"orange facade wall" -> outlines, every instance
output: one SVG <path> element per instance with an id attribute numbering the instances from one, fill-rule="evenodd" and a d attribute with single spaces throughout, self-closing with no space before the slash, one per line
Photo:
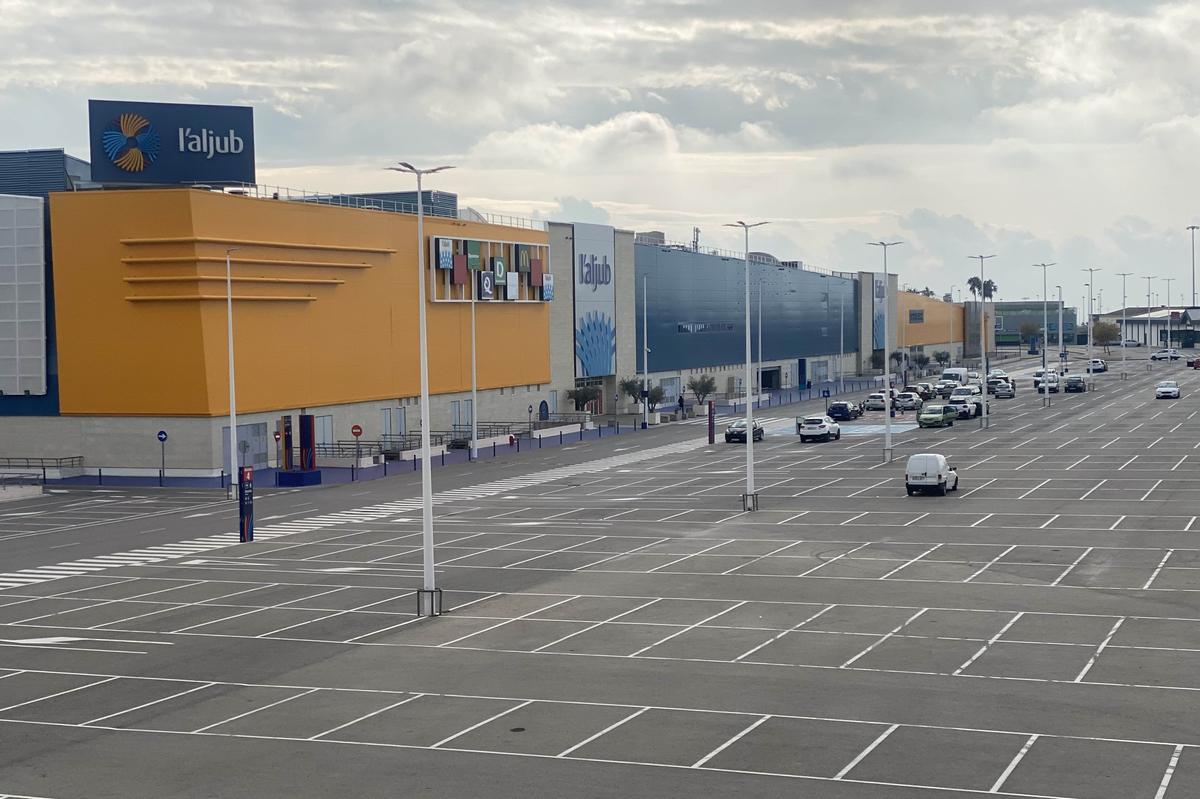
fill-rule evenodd
<path id="1" fill-rule="evenodd" d="M 236 196 L 198 189 L 56 193 L 50 198 L 61 408 L 63 415 L 224 415 L 228 413 L 225 283 L 225 250 L 237 246 L 232 256 L 238 409 L 247 412 L 359 402 L 418 395 L 417 217 L 403 214 Z M 549 304 L 497 302 L 477 306 L 479 388 L 550 383 Z M 441 393 L 470 390 L 470 304 L 430 303 L 428 310 L 431 391 Z M 426 217 L 424 234 L 547 245 L 545 232 Z"/>
<path id="2" fill-rule="evenodd" d="M 962 306 L 905 291 L 898 294 L 897 301 L 900 316 L 899 335 L 899 345 L 903 347 L 941 344 L 963 341 L 964 310 Z M 909 322 L 911 310 L 923 311 L 924 322 L 915 323 Z"/>

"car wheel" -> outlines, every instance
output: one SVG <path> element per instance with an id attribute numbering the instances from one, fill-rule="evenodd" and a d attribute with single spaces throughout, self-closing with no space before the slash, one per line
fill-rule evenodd
<path id="1" fill-rule="evenodd" d="M 959 480 L 957 476 L 956 475 L 955 480 L 952 490 L 952 491 L 957 492 L 959 489 Z"/>
<path id="2" fill-rule="evenodd" d="M 807 438 L 803 436 L 800 436 L 800 442 L 803 443 L 807 443 Z"/>
<path id="3" fill-rule="evenodd" d="M 939 492 L 941 496 L 946 496 L 948 491 L 946 483 L 944 482 L 939 484 Z"/>
<path id="4" fill-rule="evenodd" d="M 910 486 L 906 485 L 906 492 L 908 496 L 913 496 L 915 492 L 913 488 Z"/>
<path id="5" fill-rule="evenodd" d="M 835 440 L 840 440 L 841 436 L 840 429 L 839 429 L 835 437 Z"/>

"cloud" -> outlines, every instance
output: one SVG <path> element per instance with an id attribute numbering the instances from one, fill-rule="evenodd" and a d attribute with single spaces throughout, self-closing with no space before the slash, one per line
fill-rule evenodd
<path id="1" fill-rule="evenodd" d="M 544 218 L 552 221 L 606 224 L 610 223 L 610 215 L 607 210 L 586 200 L 573 197 L 556 197 L 557 207 L 545 213 Z M 539 212 L 538 216 L 543 216 Z"/>

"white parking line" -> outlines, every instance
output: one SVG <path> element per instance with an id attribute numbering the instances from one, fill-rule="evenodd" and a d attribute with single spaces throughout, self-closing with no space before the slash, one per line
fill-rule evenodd
<path id="1" fill-rule="evenodd" d="M 1155 799 L 1164 799 L 1168 788 L 1184 748 L 1182 744 L 1175 746 L 1171 758 L 1155 795 Z"/>
<path id="2" fill-rule="evenodd" d="M 693 764 L 691 768 L 700 768 L 706 763 L 714 757 L 773 717 L 769 715 L 763 715 L 757 720 Z"/>
<path id="3" fill-rule="evenodd" d="M 1117 620 L 1099 646 L 1096 651 L 1073 681 L 1077 683 L 1081 682 L 1093 666 L 1125 620 L 1125 616 L 1117 619 Z"/>
<path id="4" fill-rule="evenodd" d="M 1154 581 L 1165 566 L 1168 560 L 1172 555 L 1174 551 L 1173 549 L 1169 549 L 1155 569 L 1150 577 L 1142 587 L 1144 590 L 1149 589 Z"/>
<path id="5" fill-rule="evenodd" d="M 991 793 L 999 793 L 1003 785 L 1039 737 L 1039 734 L 1033 734 L 1028 738 L 1023 746 L 997 779 L 988 792 Z"/>
<path id="6" fill-rule="evenodd" d="M 834 780 L 841 780 L 887 738 L 891 734 L 900 726 L 897 724 L 892 724 L 879 736 L 833 777 Z"/>
<path id="7" fill-rule="evenodd" d="M 557 758 L 563 758 L 612 731 L 641 715 L 650 709 L 649 707 L 642 707 L 620 720 L 597 732 L 554 756 Z"/>

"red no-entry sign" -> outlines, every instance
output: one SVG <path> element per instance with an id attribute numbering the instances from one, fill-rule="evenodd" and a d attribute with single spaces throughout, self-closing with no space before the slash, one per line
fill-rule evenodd
<path id="1" fill-rule="evenodd" d="M 355 424 L 351 426 L 351 432 L 353 437 L 357 438 L 361 436 L 363 432 L 362 426 Z"/>

